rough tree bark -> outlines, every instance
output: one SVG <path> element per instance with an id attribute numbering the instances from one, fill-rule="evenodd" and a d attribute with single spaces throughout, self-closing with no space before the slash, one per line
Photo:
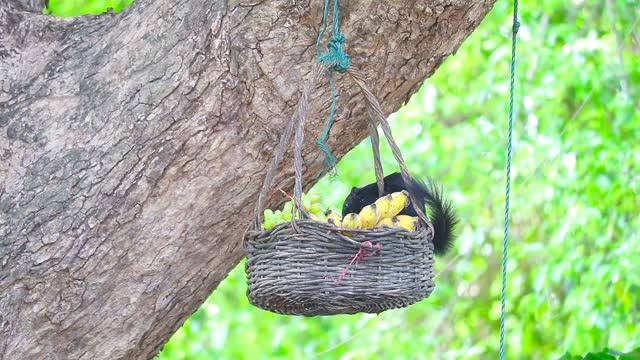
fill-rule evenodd
<path id="1" fill-rule="evenodd" d="M 321 18 L 322 1 L 285 1 L 139 0 L 123 13 L 60 20 L 39 13 L 43 0 L 1 0 L 0 15 L 0 359 L 111 359 L 152 358 L 175 330 L 191 315 L 242 257 L 241 236 L 251 219 L 253 207 L 273 150 L 315 59 L 314 46 Z M 389 114 L 397 109 L 448 55 L 452 54 L 492 7 L 494 0 L 396 0 L 388 1 L 354 0 L 341 2 L 342 28 L 348 40 L 345 47 L 356 65 L 370 75 L 370 85 Z M 365 109 L 354 85 L 338 74 L 339 106 L 329 145 L 339 158 L 366 136 Z M 318 138 L 327 113 L 329 96 L 326 83 L 316 90 L 311 103 L 315 114 L 308 120 L 307 139 Z M 306 187 L 314 183 L 323 158 L 310 140 L 305 149 Z M 287 188 L 293 185 L 290 162 L 282 166 L 275 186 Z M 283 200 L 275 193 L 268 204 L 273 205 Z"/>

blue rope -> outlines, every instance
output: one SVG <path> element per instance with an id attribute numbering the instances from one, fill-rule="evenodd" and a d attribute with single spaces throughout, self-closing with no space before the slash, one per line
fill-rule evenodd
<path id="1" fill-rule="evenodd" d="M 512 146 L 513 118 L 514 96 L 514 90 L 516 47 L 517 34 L 519 29 L 518 15 L 518 0 L 514 0 L 513 5 L 513 17 L 512 40 L 511 62 L 510 85 L 510 99 L 509 104 L 508 127 L 507 167 L 506 174 L 505 209 L 505 215 L 503 249 L 502 276 L 502 289 L 501 306 L 500 329 L 500 347 L 499 356 L 500 360 L 504 360 L 505 315 L 506 311 L 506 301 L 507 291 L 506 287 L 507 279 L 508 239 L 509 211 L 510 181 Z"/>
<path id="2" fill-rule="evenodd" d="M 334 120 L 335 112 L 337 101 L 337 94 L 334 82 L 332 76 L 332 71 L 346 72 L 350 65 L 350 56 L 344 52 L 343 45 L 346 40 L 345 36 L 339 31 L 339 15 L 338 0 L 333 0 L 332 38 L 327 46 L 329 51 L 325 53 L 320 52 L 320 44 L 326 30 L 329 7 L 329 0 L 325 0 L 323 13 L 322 28 L 319 33 L 316 45 L 317 61 L 319 63 L 334 64 L 325 73 L 328 79 L 332 98 L 330 113 L 328 118 L 322 135 L 315 143 L 325 155 L 325 166 L 330 170 L 335 169 L 336 164 L 336 160 L 334 156 L 325 144 Z"/>
<path id="3" fill-rule="evenodd" d="M 349 55 L 345 53 L 342 47 L 347 38 L 339 31 L 339 13 L 338 0 L 333 0 L 332 38 L 327 46 L 329 50 L 326 54 L 320 51 L 320 46 L 321 40 L 326 30 L 329 5 L 329 0 L 325 0 L 325 3 L 323 13 L 323 25 L 318 37 L 316 45 L 316 50 L 318 58 L 317 63 L 323 62 L 328 64 L 335 63 L 335 65 L 331 67 L 331 70 L 339 72 L 346 72 L 350 65 L 350 59 Z"/>

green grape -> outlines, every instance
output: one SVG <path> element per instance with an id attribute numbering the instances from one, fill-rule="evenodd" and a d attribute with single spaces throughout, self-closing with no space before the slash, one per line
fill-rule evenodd
<path id="1" fill-rule="evenodd" d="M 309 211 L 312 213 L 316 215 L 320 214 L 322 212 L 322 208 L 320 204 L 318 203 L 314 203 L 310 206 Z"/>
<path id="2" fill-rule="evenodd" d="M 273 211 L 269 209 L 265 209 L 263 213 L 264 220 L 263 224 L 263 228 L 266 230 L 272 227 L 273 225 L 272 221 L 271 220 L 273 216 Z"/>
<path id="3" fill-rule="evenodd" d="M 294 209 L 294 205 L 293 201 L 290 201 L 286 203 L 282 211 L 283 211 L 283 213 L 287 214 L 287 218 L 289 222 L 290 221 L 292 217 L 292 214 Z"/>
<path id="4" fill-rule="evenodd" d="M 310 209 L 311 205 L 311 201 L 308 197 L 304 196 L 303 196 L 302 200 L 302 204 L 303 208 L 307 211 Z"/>
<path id="5" fill-rule="evenodd" d="M 295 205 L 292 199 L 291 201 L 284 203 L 282 210 L 276 210 L 275 212 L 269 209 L 265 209 L 264 214 L 265 221 L 262 227 L 266 230 L 280 223 L 291 221 L 294 214 Z M 320 203 L 321 197 L 317 194 L 303 194 L 301 196 L 301 204 L 305 212 L 312 214 L 317 221 L 325 221 L 325 217 L 324 212 Z M 295 215 L 295 219 L 300 219 L 300 215 L 296 210 Z"/>
<path id="6" fill-rule="evenodd" d="M 318 203 L 321 199 L 320 195 L 316 194 L 311 194 L 309 195 L 308 196 L 312 203 Z"/>
<path id="7" fill-rule="evenodd" d="M 264 230 L 267 230 L 273 227 L 276 224 L 272 221 L 265 221 L 263 225 Z"/>
<path id="8" fill-rule="evenodd" d="M 264 212 L 264 222 L 263 227 L 265 230 L 269 229 L 274 226 L 277 222 L 277 219 L 275 215 L 272 210 L 268 209 L 267 208 Z"/>
<path id="9" fill-rule="evenodd" d="M 288 213 L 282 212 L 280 214 L 279 222 L 281 223 L 291 221 L 292 215 L 292 213 Z"/>
<path id="10" fill-rule="evenodd" d="M 286 203 L 285 204 L 283 208 L 282 212 L 286 214 L 291 214 L 292 212 L 293 207 L 293 203 L 290 201 Z"/>

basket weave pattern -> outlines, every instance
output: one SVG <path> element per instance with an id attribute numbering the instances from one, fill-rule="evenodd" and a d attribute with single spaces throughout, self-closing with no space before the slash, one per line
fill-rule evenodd
<path id="1" fill-rule="evenodd" d="M 430 230 L 426 227 L 412 233 L 399 228 L 376 230 L 349 230 L 358 240 L 380 245 L 379 252 L 362 260 L 350 268 L 345 277 L 338 281 L 339 276 L 361 247 L 346 239 L 334 225 L 307 220 L 297 220 L 299 232 L 295 232 L 289 223 L 281 223 L 266 231 L 253 231 L 248 233 L 246 266 L 249 286 L 247 294 L 250 302 L 255 306 L 281 314 L 313 316 L 322 315 L 365 313 L 379 313 L 388 309 L 406 307 L 430 295 L 433 290 L 433 246 L 430 240 Z"/>

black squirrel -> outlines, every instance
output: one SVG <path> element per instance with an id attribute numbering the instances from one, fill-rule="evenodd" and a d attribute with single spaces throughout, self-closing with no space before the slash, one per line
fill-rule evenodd
<path id="1" fill-rule="evenodd" d="M 384 195 L 405 190 L 415 197 L 418 202 L 422 207 L 422 211 L 429 216 L 434 228 L 434 251 L 436 255 L 443 255 L 452 247 L 455 237 L 454 230 L 459 220 L 451 203 L 443 198 L 442 189 L 437 186 L 433 181 L 429 180 L 426 183 L 412 178 L 410 184 L 406 186 L 401 174 L 397 172 L 384 177 Z M 354 187 L 343 203 L 342 214 L 343 218 L 347 213 L 359 213 L 362 208 L 375 202 L 379 197 L 377 182 L 361 187 Z M 418 216 L 414 208 L 412 203 L 400 212 L 401 215 Z M 425 211 L 425 203 L 430 211 L 430 216 Z"/>

